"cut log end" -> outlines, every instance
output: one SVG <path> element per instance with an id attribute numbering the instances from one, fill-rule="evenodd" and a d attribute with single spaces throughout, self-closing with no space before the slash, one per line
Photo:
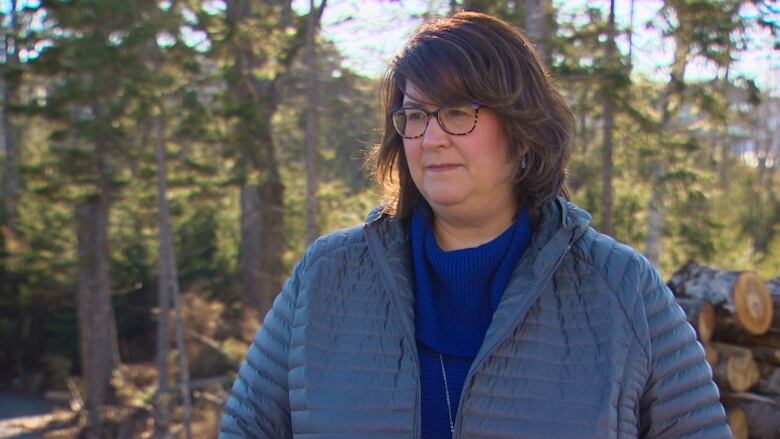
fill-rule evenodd
<path id="1" fill-rule="evenodd" d="M 773 306 L 768 289 L 757 275 L 751 272 L 742 272 L 739 277 L 734 288 L 733 294 L 736 311 L 736 316 L 740 325 L 748 331 L 754 334 L 763 334 L 767 332 L 773 320 Z"/>
<path id="2" fill-rule="evenodd" d="M 760 377 L 758 367 L 754 359 L 751 351 L 747 348 L 719 343 L 711 343 L 707 346 L 718 352 L 718 362 L 713 368 L 713 375 L 716 381 L 721 387 L 738 392 L 746 391 L 758 382 Z"/>
<path id="3" fill-rule="evenodd" d="M 750 388 L 758 381 L 759 373 L 755 363 L 752 358 L 740 357 L 732 357 L 728 359 L 726 371 L 727 371 L 728 382 L 733 390 L 740 391 L 744 391 Z"/>
<path id="4" fill-rule="evenodd" d="M 706 343 L 711 340 L 716 324 L 716 317 L 714 307 L 710 304 L 697 299 L 685 298 L 677 298 L 677 303 L 683 310 L 686 315 L 686 318 L 696 331 L 699 339 L 702 343 Z"/>
<path id="5" fill-rule="evenodd" d="M 717 338 L 723 320 L 729 319 L 741 330 L 751 334 L 761 335 L 767 332 L 771 327 L 774 311 L 771 297 L 767 287 L 755 273 L 749 272 L 727 271 L 709 267 L 700 266 L 691 262 L 678 271 L 669 281 L 669 286 L 678 299 L 683 298 L 697 300 L 711 304 L 715 307 L 717 325 L 715 337 Z"/>
<path id="6" fill-rule="evenodd" d="M 703 303 L 698 318 L 698 328 L 699 335 L 702 341 L 707 341 L 711 340 L 716 325 L 716 321 L 714 309 L 712 305 Z"/>
<path id="7" fill-rule="evenodd" d="M 742 432 L 740 414 L 732 418 L 731 412 L 737 409 L 741 409 L 746 414 L 745 418 L 747 425 L 747 437 L 757 439 L 775 439 L 780 438 L 780 407 L 774 398 L 748 393 L 732 394 L 726 393 L 722 394 L 724 403 L 728 416 L 728 420 L 734 434 L 734 438 L 738 438 L 738 432 Z"/>
<path id="8" fill-rule="evenodd" d="M 727 415 L 728 423 L 732 431 L 733 437 L 735 439 L 749 439 L 749 431 L 747 414 L 744 410 L 738 407 L 729 408 Z"/>
<path id="9" fill-rule="evenodd" d="M 704 345 L 705 355 L 706 360 L 710 365 L 711 368 L 714 368 L 717 364 L 719 359 L 719 355 L 717 350 L 708 344 Z"/>

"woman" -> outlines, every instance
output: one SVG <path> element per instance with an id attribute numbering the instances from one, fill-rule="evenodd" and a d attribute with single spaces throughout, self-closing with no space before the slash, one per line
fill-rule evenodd
<path id="1" fill-rule="evenodd" d="M 387 112 L 382 143 L 373 152 L 374 175 L 387 190 L 388 202 L 365 225 L 324 236 L 309 248 L 275 302 L 250 350 L 228 400 L 220 437 L 393 438 L 683 438 L 731 438 L 701 345 L 659 275 L 639 253 L 590 228 L 590 215 L 561 197 L 573 126 L 573 117 L 526 37 L 514 27 L 484 14 L 461 13 L 424 24 L 390 65 L 384 83 L 383 104 Z"/>

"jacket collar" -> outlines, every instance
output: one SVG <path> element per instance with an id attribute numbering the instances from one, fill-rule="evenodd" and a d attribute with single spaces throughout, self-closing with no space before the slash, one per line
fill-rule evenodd
<path id="1" fill-rule="evenodd" d="M 589 213 L 562 197 L 558 197 L 546 205 L 542 210 L 541 219 L 538 229 L 534 231 L 534 236 L 531 246 L 540 251 L 552 242 L 557 242 L 553 239 L 559 234 L 569 236 L 571 243 L 579 238 L 591 224 L 592 218 Z M 379 240 L 388 252 L 391 248 L 396 251 L 409 245 L 406 228 L 398 219 L 384 212 L 381 206 L 377 206 L 368 214 L 365 225 L 365 233 L 368 235 L 377 233 Z M 536 271 L 543 270 L 543 261 Z"/>
<path id="2" fill-rule="evenodd" d="M 483 344 L 472 366 L 473 371 L 489 353 L 520 323 L 576 240 L 586 231 L 591 222 L 590 214 L 561 197 L 550 202 L 542 209 L 541 220 L 532 241 L 516 266 L 486 334 Z M 410 241 L 405 226 L 398 219 L 374 209 L 364 228 L 370 251 L 381 271 L 400 324 L 405 334 L 412 344 L 409 349 L 415 350 L 413 317 L 414 309 L 413 271 Z"/>

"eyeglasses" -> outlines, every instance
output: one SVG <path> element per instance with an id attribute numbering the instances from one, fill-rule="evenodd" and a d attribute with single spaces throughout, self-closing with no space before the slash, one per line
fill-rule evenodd
<path id="1" fill-rule="evenodd" d="M 471 133 L 476 127 L 480 104 L 471 104 L 456 107 L 444 107 L 432 112 L 417 108 L 401 108 L 391 112 L 394 127 L 400 136 L 407 139 L 414 139 L 423 136 L 431 117 L 435 116 L 442 129 L 449 134 L 459 136 Z"/>

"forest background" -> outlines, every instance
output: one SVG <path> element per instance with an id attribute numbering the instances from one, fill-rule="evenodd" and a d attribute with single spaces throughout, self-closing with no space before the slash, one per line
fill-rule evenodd
<path id="1" fill-rule="evenodd" d="M 379 137 L 378 66 L 388 59 L 385 31 L 404 28 L 406 34 L 391 34 L 395 48 L 424 17 L 466 9 L 492 13 L 526 29 L 564 91 L 578 122 L 567 186 L 572 199 L 593 213 L 595 227 L 643 251 L 667 277 L 688 260 L 732 270 L 753 270 L 766 279 L 780 276 L 780 57 L 780 5 L 768 0 L 633 0 L 586 2 L 459 0 L 402 1 L 174 0 L 4 0 L 0 57 L 2 193 L 0 237 L 0 384 L 16 392 L 44 393 L 68 402 L 59 417 L 34 428 L 48 437 L 214 436 L 227 390 L 251 340 L 295 261 L 318 234 L 360 223 L 382 198 L 361 167 L 364 153 Z"/>

